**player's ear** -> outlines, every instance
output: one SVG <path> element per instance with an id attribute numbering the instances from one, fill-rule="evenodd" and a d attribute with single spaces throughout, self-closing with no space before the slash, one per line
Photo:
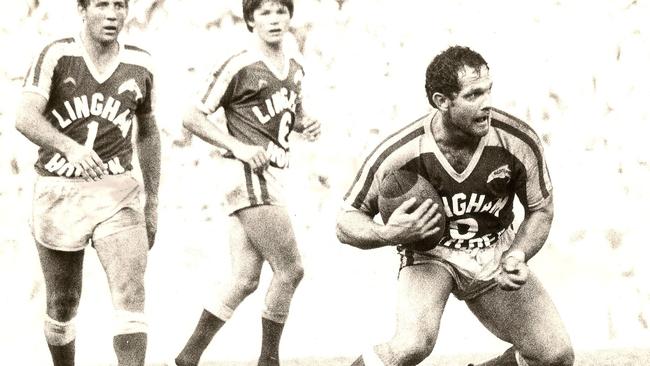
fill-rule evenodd
<path id="1" fill-rule="evenodd" d="M 447 110 L 451 101 L 448 97 L 441 93 L 434 93 L 431 98 L 433 102 L 435 107 L 439 110 Z"/>

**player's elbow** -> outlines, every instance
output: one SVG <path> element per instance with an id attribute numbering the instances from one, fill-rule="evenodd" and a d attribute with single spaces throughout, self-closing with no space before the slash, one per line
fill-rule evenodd
<path id="1" fill-rule="evenodd" d="M 527 217 L 528 216 L 534 215 L 540 219 L 545 223 L 550 226 L 553 220 L 554 214 L 554 207 L 552 195 L 541 205 L 534 210 L 527 213 Z"/>
<path id="2" fill-rule="evenodd" d="M 190 108 L 183 117 L 183 121 L 182 123 L 183 127 L 195 135 L 199 127 L 198 121 L 204 116 L 195 108 Z"/>
<path id="3" fill-rule="evenodd" d="M 27 112 L 20 110 L 17 113 L 15 122 L 15 126 L 16 130 L 17 130 L 24 135 L 28 135 L 31 130 L 32 130 L 29 117 Z"/>

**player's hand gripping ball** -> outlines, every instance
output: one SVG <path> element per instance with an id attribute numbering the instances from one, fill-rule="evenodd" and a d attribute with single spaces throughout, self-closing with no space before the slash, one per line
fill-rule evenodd
<path id="1" fill-rule="evenodd" d="M 433 235 L 424 239 L 408 243 L 401 243 L 405 248 L 421 251 L 426 251 L 432 249 L 438 244 L 444 233 L 446 224 L 442 200 L 432 185 L 425 178 L 418 174 L 405 170 L 397 170 L 387 174 L 380 183 L 379 192 L 378 203 L 380 215 L 384 223 L 387 223 L 393 212 L 405 201 L 413 197 L 416 197 L 416 202 L 407 213 L 411 213 L 417 209 L 426 199 L 432 199 L 433 204 L 438 204 L 437 212 L 441 213 L 441 218 L 437 224 L 439 231 Z"/>

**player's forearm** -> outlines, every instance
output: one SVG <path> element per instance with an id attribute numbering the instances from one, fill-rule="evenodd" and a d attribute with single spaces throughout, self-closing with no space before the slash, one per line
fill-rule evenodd
<path id="1" fill-rule="evenodd" d="M 161 157 L 160 134 L 153 119 L 140 129 L 138 135 L 136 142 L 138 150 L 138 158 L 143 177 L 143 182 L 146 195 L 149 200 L 157 197 L 158 193 L 160 177 Z"/>
<path id="2" fill-rule="evenodd" d="M 17 114 L 15 126 L 17 130 L 35 144 L 46 149 L 56 151 L 65 156 L 78 143 L 69 137 L 60 132 L 50 124 L 48 120 L 38 112 L 27 106 L 20 109 Z"/>
<path id="3" fill-rule="evenodd" d="M 341 211 L 337 218 L 336 232 L 338 240 L 343 243 L 362 249 L 372 249 L 392 245 L 391 241 L 386 240 L 386 236 L 383 234 L 384 226 L 373 221 L 369 216 L 357 211 Z"/>
<path id="4" fill-rule="evenodd" d="M 206 115 L 194 108 L 192 111 L 188 112 L 184 118 L 183 123 L 184 128 L 208 143 L 217 147 L 232 151 L 236 149 L 241 142 L 212 123 L 208 120 Z"/>
<path id="5" fill-rule="evenodd" d="M 528 213 L 520 225 L 514 239 L 513 244 L 508 252 L 519 250 L 523 252 L 526 260 L 531 259 L 544 245 L 549 234 L 553 218 L 553 204 L 551 200 L 542 208 Z"/>

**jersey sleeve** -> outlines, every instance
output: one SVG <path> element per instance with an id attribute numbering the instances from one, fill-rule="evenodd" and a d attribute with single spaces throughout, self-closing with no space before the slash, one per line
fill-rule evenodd
<path id="1" fill-rule="evenodd" d="M 33 92 L 41 95 L 49 100 L 50 96 L 50 92 L 54 75 L 55 68 L 62 54 L 60 49 L 61 47 L 57 41 L 44 47 L 38 55 L 33 60 L 25 77 L 23 87 L 23 91 L 28 92 Z"/>
<path id="2" fill-rule="evenodd" d="M 542 206 L 551 195 L 552 186 L 546 160 L 544 156 L 543 149 L 541 142 L 536 135 L 532 135 L 527 142 L 528 148 L 523 150 L 523 154 L 520 158 L 525 169 L 525 180 L 521 180 L 516 192 L 520 200 L 529 211 L 533 211 Z"/>
<path id="3" fill-rule="evenodd" d="M 378 212 L 378 207 L 379 185 L 380 180 L 375 171 L 374 173 L 365 163 L 358 172 L 353 183 L 345 196 L 342 208 L 345 210 L 351 210 L 353 209 L 361 211 L 369 216 L 374 217 Z"/>
<path id="4" fill-rule="evenodd" d="M 242 61 L 244 52 L 241 52 L 214 67 L 204 82 L 197 95 L 196 107 L 201 111 L 208 115 L 213 113 L 220 107 L 228 103 L 227 97 L 228 92 L 231 87 L 236 75 L 243 66 Z"/>

